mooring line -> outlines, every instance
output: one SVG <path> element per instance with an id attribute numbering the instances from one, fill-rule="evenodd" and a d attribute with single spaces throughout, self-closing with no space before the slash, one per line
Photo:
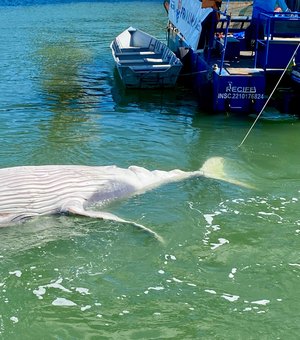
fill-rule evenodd
<path id="1" fill-rule="evenodd" d="M 300 45 L 300 43 L 299 43 L 288 63 L 282 74 L 274 88 L 268 99 L 264 105 L 260 112 L 257 116 L 255 120 L 249 129 L 242 141 L 239 145 L 238 147 L 241 147 L 245 141 L 255 125 L 258 120 L 263 112 L 269 101 L 272 97 L 280 82 L 287 70 L 289 66 L 296 54 Z"/>

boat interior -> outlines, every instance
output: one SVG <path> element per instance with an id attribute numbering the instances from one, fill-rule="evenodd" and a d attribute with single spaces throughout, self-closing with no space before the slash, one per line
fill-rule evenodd
<path id="1" fill-rule="evenodd" d="M 128 30 L 129 35 L 126 40 L 117 37 L 113 45 L 114 53 L 117 64 L 118 63 L 122 66 L 131 67 L 131 69 L 137 71 L 150 70 L 154 68 L 159 71 L 159 69 L 164 70 L 172 65 L 176 64 L 180 65 L 180 62 L 174 53 L 168 49 L 166 45 L 154 38 L 147 39 L 141 36 L 141 32 L 132 28 Z M 138 34 L 138 38 L 134 37 Z"/>
<path id="2" fill-rule="evenodd" d="M 300 52 L 295 54 L 300 42 L 300 13 L 296 12 L 277 13 L 262 13 L 260 19 L 265 32 L 263 36 L 259 37 L 257 28 L 253 33 L 252 38 L 248 32 L 251 32 L 251 16 L 238 16 L 232 17 L 228 15 L 222 15 L 217 25 L 213 43 L 210 45 L 214 48 L 207 50 L 207 59 L 214 58 L 215 56 L 222 57 L 220 65 L 221 69 L 227 65 L 240 68 L 245 67 L 261 68 L 266 71 L 283 71 L 289 64 L 293 57 L 298 62 L 300 58 Z"/>

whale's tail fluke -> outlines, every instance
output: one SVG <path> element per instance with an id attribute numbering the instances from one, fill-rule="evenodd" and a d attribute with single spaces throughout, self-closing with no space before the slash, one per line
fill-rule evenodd
<path id="1" fill-rule="evenodd" d="M 237 185 L 243 187 L 250 188 L 254 189 L 254 187 L 249 184 L 230 177 L 225 173 L 224 167 L 225 159 L 221 157 L 212 157 L 205 161 L 205 162 L 201 168 L 200 171 L 204 177 L 206 177 L 220 180 Z"/>

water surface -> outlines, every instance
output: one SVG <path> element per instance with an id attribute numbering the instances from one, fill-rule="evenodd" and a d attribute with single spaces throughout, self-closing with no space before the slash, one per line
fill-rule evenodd
<path id="1" fill-rule="evenodd" d="M 223 182 L 200 178 L 167 185 L 145 194 L 113 204 L 107 210 L 150 227 L 165 238 L 166 246 L 162 245 L 130 226 L 78 217 L 44 217 L 24 224 L 0 230 L 0 338 L 7 339 L 214 339 L 298 339 L 300 257 L 299 253 L 300 222 L 299 211 L 299 141 L 299 121 L 271 122 L 259 121 L 242 147 L 238 146 L 252 123 L 251 119 L 201 112 L 192 93 L 178 85 L 176 89 L 160 91 L 125 91 L 116 74 L 109 48 L 112 39 L 131 24 L 165 41 L 166 14 L 160 2 L 100 2 L 91 2 L 0 7 L 0 75 L 0 141 L 0 167 L 23 165 L 54 164 L 118 165 L 124 167 L 134 164 L 151 169 L 170 169 L 196 170 L 211 156 L 224 156 L 227 175 L 253 185 L 256 189 L 247 189 Z"/>

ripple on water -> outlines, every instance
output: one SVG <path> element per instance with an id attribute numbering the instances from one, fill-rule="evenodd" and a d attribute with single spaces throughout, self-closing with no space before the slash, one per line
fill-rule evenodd
<path id="1" fill-rule="evenodd" d="M 288 227 L 294 228 L 299 225 L 299 220 L 290 217 L 295 216 L 294 211 L 298 209 L 299 203 L 299 199 L 296 197 L 285 198 L 287 197 L 266 197 L 257 196 L 253 197 L 229 199 L 221 202 L 214 212 L 204 212 L 198 209 L 195 203 L 189 201 L 189 206 L 191 210 L 202 215 L 205 223 L 204 235 L 202 240 L 205 245 L 209 245 L 213 251 L 223 245 L 231 243 L 229 239 L 220 235 L 226 234 L 229 227 L 231 231 L 234 228 L 242 233 L 249 232 L 251 227 L 255 234 L 261 224 L 260 220 L 264 221 L 264 228 L 275 228 L 276 225 L 284 225 L 285 228 Z M 297 235 L 299 229 L 292 229 Z"/>

